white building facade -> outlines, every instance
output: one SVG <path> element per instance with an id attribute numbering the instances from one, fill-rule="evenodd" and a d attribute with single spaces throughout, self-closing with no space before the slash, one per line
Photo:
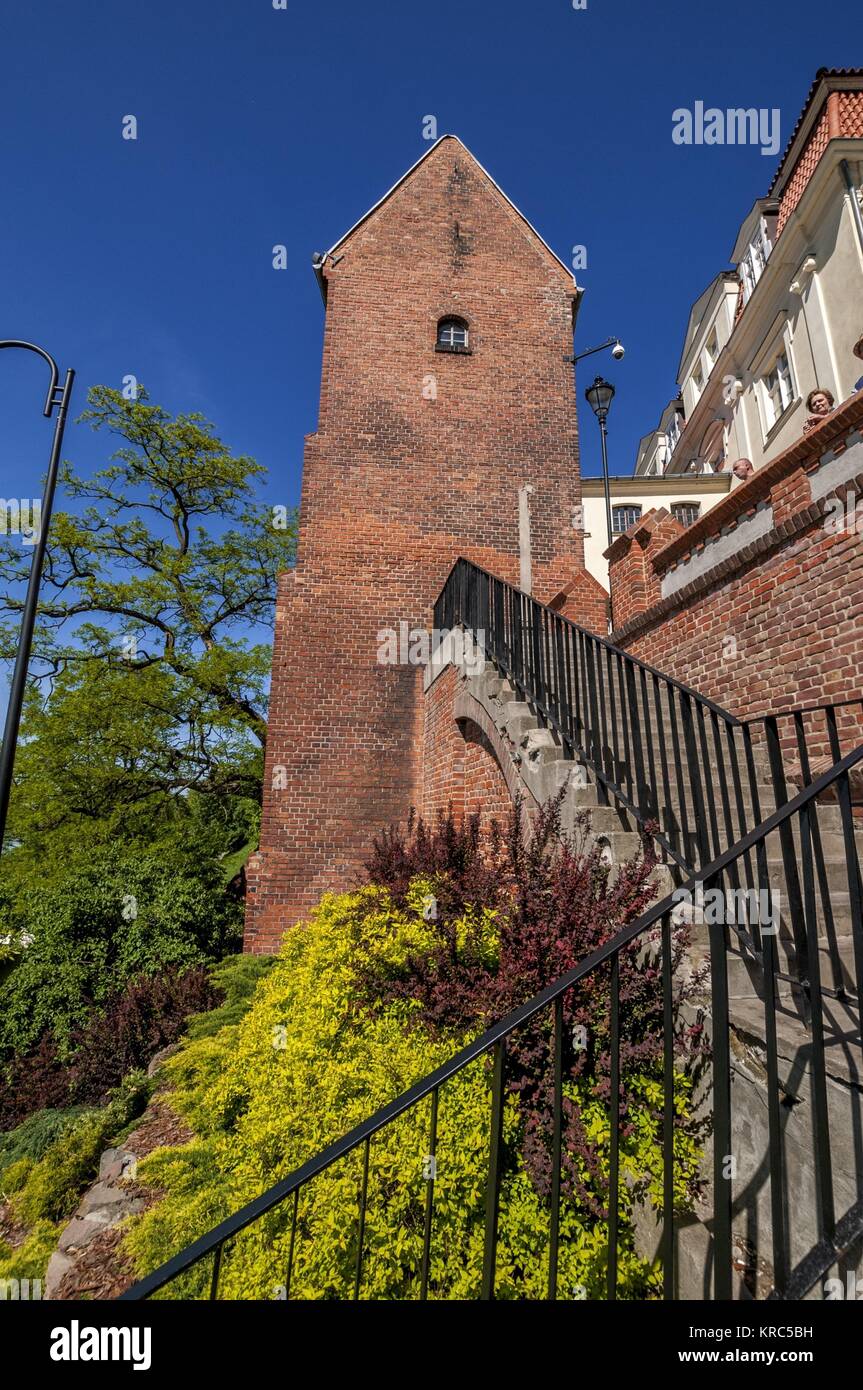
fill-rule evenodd
<path id="1" fill-rule="evenodd" d="M 808 416 L 807 399 L 815 389 L 828 390 L 837 406 L 855 392 L 863 377 L 863 361 L 859 355 L 863 327 L 863 70 L 820 70 L 767 195 L 756 202 L 741 225 L 731 256 L 734 269 L 719 273 L 692 307 L 678 371 L 679 396 L 665 408 L 657 428 L 641 441 L 634 473 L 640 477 L 705 476 L 728 470 L 737 458 L 748 458 L 757 470 L 800 438 Z"/>
<path id="2" fill-rule="evenodd" d="M 730 474 L 720 472 L 712 475 L 686 476 L 627 476 L 609 478 L 612 516 L 612 540 L 638 521 L 652 509 L 665 508 L 685 526 L 690 524 L 728 493 L 731 481 Z M 609 544 L 603 480 L 595 476 L 581 479 L 585 558 L 586 568 L 607 590 L 609 586 L 608 567 L 603 555 Z"/>

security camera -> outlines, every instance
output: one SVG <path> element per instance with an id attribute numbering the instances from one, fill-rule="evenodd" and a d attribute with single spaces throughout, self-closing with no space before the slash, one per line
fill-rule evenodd
<path id="1" fill-rule="evenodd" d="M 617 360 L 623 359 L 625 355 L 625 350 L 622 344 L 618 340 L 612 348 L 612 356 Z"/>

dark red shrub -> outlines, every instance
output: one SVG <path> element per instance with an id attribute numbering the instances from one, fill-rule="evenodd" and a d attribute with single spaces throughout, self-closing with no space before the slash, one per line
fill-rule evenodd
<path id="1" fill-rule="evenodd" d="M 73 1039 L 75 1056 L 70 1068 L 70 1094 L 73 1103 L 99 1103 L 105 1099 L 106 1093 L 130 1071 L 147 1065 L 157 1051 L 178 1039 L 190 1014 L 208 1011 L 222 1001 L 222 992 L 211 984 L 206 966 L 201 966 L 181 973 L 167 971 L 155 976 L 143 976 L 131 981 L 123 991 Z"/>
<path id="2" fill-rule="evenodd" d="M 477 1032 L 509 1013 L 592 954 L 648 908 L 657 893 L 651 878 L 657 862 L 651 839 L 644 837 L 641 852 L 613 875 L 602 862 L 598 847 L 587 845 L 585 824 L 569 840 L 560 833 L 561 796 L 538 813 L 529 828 L 518 804 L 506 824 L 483 839 L 478 816 L 460 825 L 448 814 L 432 828 L 412 819 L 406 830 L 391 829 L 377 844 L 367 867 L 369 880 L 386 886 L 400 903 L 412 878 L 419 873 L 435 876 L 437 917 L 429 923 L 438 940 L 431 952 L 384 976 L 363 974 L 363 991 L 370 1006 L 403 997 L 422 1002 L 422 1025 L 434 1030 Z M 620 1117 L 622 1137 L 629 1135 L 632 1098 L 627 1078 L 635 1068 L 643 1073 L 662 1058 L 662 989 L 658 955 L 641 941 L 620 953 Z M 553 1082 L 551 1009 L 513 1033 L 508 1042 L 507 1072 L 510 1088 L 520 1093 L 525 1120 L 523 1154 L 537 1188 L 544 1196 L 550 1191 Z M 596 970 L 564 997 L 565 1076 L 587 1080 L 592 1096 L 610 1102 L 610 965 Z M 599 1217 L 605 1213 L 595 1194 L 603 1191 L 597 1156 L 587 1140 L 576 1105 L 565 1102 L 565 1187 Z M 456 923 L 470 903 L 495 908 L 500 912 L 499 960 L 494 967 L 485 963 L 470 936 L 457 941 Z M 696 1067 L 702 1039 L 680 1027 L 676 1051 Z M 673 943 L 675 971 L 687 946 L 684 933 L 677 931 Z M 578 1159 L 583 1163 L 587 1181 L 579 1174 Z"/>
<path id="3" fill-rule="evenodd" d="M 128 1072 L 148 1065 L 155 1053 L 179 1038 L 189 1015 L 209 1010 L 221 1002 L 223 993 L 212 984 L 205 966 L 186 970 L 166 970 L 157 975 L 137 977 L 71 1036 L 72 1061 L 61 1062 L 51 1034 L 44 1034 L 35 1050 L 14 1060 L 0 1084 L 0 1130 L 12 1129 L 35 1110 L 82 1104 L 99 1105 Z"/>
<path id="4" fill-rule="evenodd" d="M 45 1034 L 30 1053 L 16 1058 L 7 1070 L 5 1079 L 0 1080 L 0 1131 L 13 1129 L 32 1112 L 39 1109 L 64 1109 L 70 1104 L 68 1066 L 59 1058 L 54 1041 L 50 1034 Z"/>

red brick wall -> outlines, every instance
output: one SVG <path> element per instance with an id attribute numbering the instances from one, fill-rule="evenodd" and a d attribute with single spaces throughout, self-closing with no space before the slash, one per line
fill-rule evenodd
<path id="1" fill-rule="evenodd" d="M 512 807 L 512 802 L 507 784 L 491 747 L 484 733 L 474 724 L 466 723 L 464 727 L 465 743 L 465 815 L 480 814 L 483 825 L 495 819 L 503 826 Z"/>
<path id="2" fill-rule="evenodd" d="M 549 600 L 549 606 L 569 620 L 594 633 L 605 637 L 608 633 L 609 596 L 599 581 L 586 569 L 581 569 L 567 585 Z"/>
<path id="3" fill-rule="evenodd" d="M 424 818 L 429 821 L 436 819 L 438 812 L 446 813 L 449 804 L 459 816 L 464 813 L 465 767 L 465 748 L 464 737 L 454 718 L 453 705 L 457 679 L 456 669 L 448 666 L 431 685 L 425 697 L 424 732 L 424 772 L 421 807 Z"/>
<path id="4" fill-rule="evenodd" d="M 611 567 L 615 610 L 634 614 L 617 627 L 612 639 L 649 663 L 687 683 L 740 716 L 754 716 L 794 706 L 861 698 L 863 683 L 863 504 L 856 510 L 856 525 L 831 525 L 825 500 L 813 502 L 809 476 L 825 452 L 857 443 L 863 419 L 863 393 L 859 393 L 821 426 L 759 471 L 692 526 L 650 556 L 654 586 L 689 556 L 704 553 L 710 538 L 756 514 L 756 507 L 773 506 L 773 530 L 674 595 L 640 608 L 623 566 Z M 843 718 L 843 752 L 863 737 L 858 709 Z M 863 473 L 853 481 L 852 516 L 855 498 L 863 496 Z"/>
<path id="5" fill-rule="evenodd" d="M 450 805 L 458 818 L 479 813 L 484 826 L 494 819 L 503 824 L 511 808 L 512 798 L 502 771 L 487 736 L 473 720 L 455 721 L 454 702 L 458 679 L 455 669 L 449 666 L 431 685 L 425 697 L 424 767 L 422 811 L 425 820 L 434 821 L 439 812 L 446 813 Z"/>
<path id="6" fill-rule="evenodd" d="M 653 557 L 685 529 L 665 508 L 652 509 L 615 540 L 604 554 L 609 561 L 610 577 L 614 602 L 614 619 L 617 627 L 623 626 L 634 616 L 645 611 L 661 598 L 660 580 L 653 566 Z"/>
<path id="7" fill-rule="evenodd" d="M 425 628 L 447 573 L 460 553 L 514 582 L 518 579 L 518 489 L 530 482 L 533 591 L 543 600 L 558 592 L 584 561 L 580 534 L 571 525 L 580 498 L 575 390 L 571 365 L 574 288 L 572 279 L 496 189 L 459 141 L 444 139 L 384 203 L 339 245 L 325 272 L 328 290 L 319 425 L 306 444 L 297 570 L 279 588 L 261 845 L 248 870 L 246 948 L 273 951 L 282 933 L 317 901 L 322 891 L 347 884 L 379 829 L 405 816 L 420 796 L 421 674 L 416 667 L 377 664 L 378 631 L 403 622 Z M 436 324 L 451 313 L 468 319 L 470 354 L 435 352 Z"/>

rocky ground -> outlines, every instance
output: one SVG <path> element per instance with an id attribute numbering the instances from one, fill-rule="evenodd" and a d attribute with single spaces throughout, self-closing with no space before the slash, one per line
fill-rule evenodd
<path id="1" fill-rule="evenodd" d="M 137 1161 L 159 1147 L 186 1143 L 192 1138 L 192 1132 L 173 1112 L 165 1095 L 157 1092 L 139 1124 L 119 1148 L 108 1149 L 102 1154 L 98 1180 L 85 1193 L 71 1219 L 63 1231 L 47 1268 L 43 1298 L 58 1300 L 94 1299 L 110 1300 L 127 1288 L 135 1278 L 131 1263 L 122 1250 L 122 1223 L 130 1216 L 140 1212 L 157 1199 L 159 1194 L 142 1188 L 135 1180 Z"/>

